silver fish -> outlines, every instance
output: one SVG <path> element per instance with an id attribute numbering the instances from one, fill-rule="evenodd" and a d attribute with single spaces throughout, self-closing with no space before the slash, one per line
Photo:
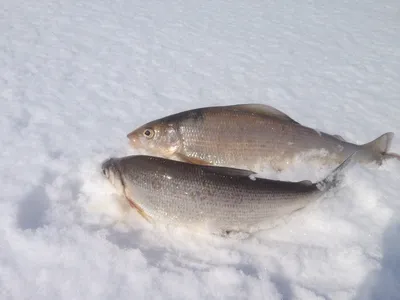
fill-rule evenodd
<path id="1" fill-rule="evenodd" d="M 145 124 L 134 130 L 127 135 L 132 147 L 136 149 L 144 149 L 149 154 L 156 156 L 199 164 L 245 169 L 261 172 L 267 167 L 280 171 L 284 169 L 295 160 L 296 156 L 306 154 L 307 161 L 313 160 L 328 165 L 336 166 L 344 161 L 348 156 L 357 151 L 361 151 L 364 155 L 358 155 L 359 162 L 369 162 L 374 161 L 381 165 L 383 159 L 395 157 L 400 158 L 395 154 L 388 153 L 394 134 L 390 132 L 384 134 L 375 140 L 363 145 L 359 145 L 346 141 L 340 136 L 327 134 L 302 125 L 280 111 L 270 106 L 259 104 L 241 104 L 239 105 L 206 107 L 182 112 L 164 117 Z"/>
<path id="2" fill-rule="evenodd" d="M 353 154 L 324 179 L 316 183 L 310 181 L 290 182 L 271 180 L 263 178 L 255 178 L 255 173 L 247 170 L 210 166 L 204 166 L 151 156 L 136 155 L 119 158 L 111 158 L 102 163 L 102 171 L 104 175 L 120 194 L 126 197 L 130 204 L 134 208 L 147 220 L 152 223 L 164 223 L 196 229 L 217 234 L 223 234 L 227 232 L 252 232 L 262 229 L 262 223 L 269 220 L 277 220 L 305 207 L 310 203 L 316 200 L 341 182 L 345 169 L 354 159 Z"/>

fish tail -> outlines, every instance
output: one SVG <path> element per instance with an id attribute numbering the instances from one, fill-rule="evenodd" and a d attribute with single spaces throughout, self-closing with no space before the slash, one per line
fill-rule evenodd
<path id="1" fill-rule="evenodd" d="M 394 132 L 389 132 L 384 134 L 372 141 L 363 145 L 362 144 L 362 148 L 372 154 L 372 156 L 376 161 L 381 162 L 383 159 L 397 157 L 399 160 L 400 156 L 399 155 L 391 154 L 387 153 L 390 148 L 394 136 Z"/>
<path id="2" fill-rule="evenodd" d="M 359 151 L 355 152 L 351 155 L 341 164 L 336 168 L 326 177 L 322 180 L 316 184 L 317 188 L 322 191 L 327 191 L 339 185 L 343 181 L 345 172 L 350 166 L 354 165 L 357 161 L 357 156 L 359 155 Z"/>
<path id="3" fill-rule="evenodd" d="M 396 159 L 400 161 L 400 154 L 394 153 L 385 153 L 383 157 L 385 159 Z"/>

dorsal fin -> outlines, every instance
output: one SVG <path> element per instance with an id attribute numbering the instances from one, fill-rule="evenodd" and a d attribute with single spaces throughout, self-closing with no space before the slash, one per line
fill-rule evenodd
<path id="1" fill-rule="evenodd" d="M 247 177 L 251 175 L 255 175 L 256 173 L 252 171 L 243 169 L 231 168 L 227 167 L 207 166 L 202 166 L 202 168 L 204 171 L 213 173 L 225 175 L 230 176 L 245 176 Z"/>
<path id="2" fill-rule="evenodd" d="M 314 184 L 309 180 L 305 180 L 297 182 L 300 184 L 306 185 L 309 186 Z"/>
<path id="3" fill-rule="evenodd" d="M 181 161 L 201 166 L 201 167 L 204 171 L 213 173 L 217 173 L 229 176 L 248 176 L 258 174 L 254 172 L 249 170 L 234 168 L 215 166 L 205 161 L 199 159 L 193 158 L 188 157 L 183 154 L 175 154 L 175 158 L 176 158 Z"/>
<path id="4" fill-rule="evenodd" d="M 240 104 L 236 105 L 229 106 L 231 107 L 239 110 L 252 112 L 255 113 L 277 118 L 281 120 L 288 121 L 296 124 L 300 124 L 298 122 L 294 120 L 284 113 L 273 107 L 268 105 L 262 104 Z"/>
<path id="5" fill-rule="evenodd" d="M 333 135 L 334 137 L 344 142 L 346 142 L 346 141 L 342 136 L 338 135 Z"/>

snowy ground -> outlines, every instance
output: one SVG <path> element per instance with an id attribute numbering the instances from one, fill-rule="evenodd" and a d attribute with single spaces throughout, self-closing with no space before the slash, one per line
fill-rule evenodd
<path id="1" fill-rule="evenodd" d="M 274 229 L 240 240 L 195 235 L 181 229 L 151 228 L 134 213 L 126 214 L 118 205 L 113 190 L 100 175 L 99 164 L 108 156 L 132 154 L 125 135 L 140 124 L 167 114 L 201 106 L 253 102 L 271 104 L 300 122 L 327 132 L 336 133 L 354 142 L 365 143 L 388 131 L 397 133 L 392 150 L 400 153 L 400 4 L 397 0 L 331 1 L 237 1 L 131 1 L 123 0 L 51 1 L 4 0 L 0 12 L 0 146 L 0 299 L 356 299 L 400 299 L 400 201 L 399 196 L 400 162 L 390 161 L 380 168 L 357 166 L 349 172 L 345 186 L 298 217 Z M 304 168 L 282 175 L 301 179 L 314 178 L 319 175 Z"/>

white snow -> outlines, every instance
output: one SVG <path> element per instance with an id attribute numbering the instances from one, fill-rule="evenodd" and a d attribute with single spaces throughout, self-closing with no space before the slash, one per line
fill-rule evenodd
<path id="1" fill-rule="evenodd" d="M 71 1 L 43 0 L 3 0 L 0 12 L 0 166 L 0 299 L 348 299 L 399 299 L 400 291 L 400 162 L 390 161 L 381 166 L 356 166 L 348 172 L 346 184 L 302 213 L 273 229 L 242 239 L 228 239 L 191 233 L 181 228 L 152 227 L 135 213 L 120 205 L 114 191 L 101 175 L 99 168 L 101 162 L 108 157 L 135 153 L 128 145 L 126 134 L 143 123 L 171 113 L 202 106 L 252 102 L 269 104 L 285 112 L 298 121 L 322 131 L 341 135 L 352 142 L 365 143 L 388 131 L 397 133 L 391 149 L 400 153 L 400 33 L 399 2 L 395 0 L 331 1 L 237 1 L 171 1 L 83 0 Z M 284 178 L 314 179 L 320 175 L 319 171 L 304 166 L 280 175 Z"/>

